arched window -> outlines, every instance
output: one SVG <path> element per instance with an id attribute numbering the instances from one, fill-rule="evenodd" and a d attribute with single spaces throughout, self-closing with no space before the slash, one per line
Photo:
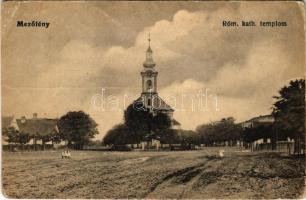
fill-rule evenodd
<path id="1" fill-rule="evenodd" d="M 147 90 L 153 89 L 152 88 L 152 81 L 151 80 L 147 80 Z"/>
<path id="2" fill-rule="evenodd" d="M 151 106 L 151 99 L 149 97 L 147 101 L 148 106 Z"/>

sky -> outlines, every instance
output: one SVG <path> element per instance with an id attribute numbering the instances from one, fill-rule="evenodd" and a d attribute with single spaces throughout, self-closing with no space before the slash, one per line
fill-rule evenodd
<path id="1" fill-rule="evenodd" d="M 261 115 L 269 114 L 274 101 L 272 97 L 278 94 L 278 90 L 293 79 L 304 77 L 305 56 L 304 41 L 304 12 L 302 2 L 182 2 L 135 2 L 75 1 L 61 2 L 42 1 L 38 2 L 2 2 L 2 57 L 1 61 L 2 77 L 2 115 L 13 115 L 17 118 L 24 116 L 31 118 L 33 113 L 38 113 L 38 117 L 59 118 L 69 111 L 82 110 L 90 115 L 98 124 L 99 134 L 96 138 L 100 140 L 111 127 L 123 121 L 123 109 L 141 94 L 141 79 L 140 72 L 143 68 L 142 64 L 145 59 L 145 52 L 148 47 L 148 34 L 151 34 L 151 46 L 158 76 L 157 86 L 159 95 L 175 109 L 174 118 L 180 122 L 183 129 L 194 129 L 201 124 L 232 116 L 239 122 Z M 20 20 L 50 22 L 49 28 L 20 28 L 15 25 Z M 227 20 L 240 22 L 252 20 L 256 22 L 257 27 L 223 27 L 222 22 Z M 259 27 L 259 21 L 277 21 L 286 21 L 287 27 Z"/>

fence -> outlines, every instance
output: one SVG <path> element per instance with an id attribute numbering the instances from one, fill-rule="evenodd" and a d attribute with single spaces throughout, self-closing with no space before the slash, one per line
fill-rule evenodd
<path id="1" fill-rule="evenodd" d="M 7 145 L 2 145 L 3 152 L 4 151 L 34 151 L 47 150 L 54 149 L 54 146 L 51 144 L 44 144 L 46 145 L 39 144 L 33 145 L 35 144 L 27 144 L 23 145 L 19 144 L 5 144 Z"/>
<path id="2" fill-rule="evenodd" d="M 289 155 L 294 154 L 305 154 L 305 143 L 303 142 L 299 142 L 299 144 L 295 144 L 297 143 L 293 141 L 279 141 L 274 144 L 272 143 L 265 143 L 257 144 L 253 143 L 251 146 L 251 151 L 272 151 L 276 152 L 285 153 Z"/>

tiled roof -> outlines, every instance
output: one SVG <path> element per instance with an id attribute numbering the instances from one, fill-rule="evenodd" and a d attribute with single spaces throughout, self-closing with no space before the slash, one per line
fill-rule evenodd
<path id="1" fill-rule="evenodd" d="M 38 118 L 34 119 L 16 119 L 17 124 L 20 131 L 32 135 L 40 134 L 39 135 L 43 136 L 51 134 L 56 133 L 58 132 L 56 127 L 57 125 L 58 119 L 51 119 Z"/>

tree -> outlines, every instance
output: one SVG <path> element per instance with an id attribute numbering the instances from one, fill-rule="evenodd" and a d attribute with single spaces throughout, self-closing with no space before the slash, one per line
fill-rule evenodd
<path id="1" fill-rule="evenodd" d="M 224 118 L 220 121 L 201 125 L 195 130 L 199 133 L 201 142 L 202 142 L 210 146 L 214 145 L 216 143 L 224 144 L 224 142 L 229 141 L 231 146 L 233 141 L 238 141 L 241 137 L 242 129 L 240 125 L 236 124 L 235 125 L 235 120 L 232 116 L 228 118 Z"/>
<path id="2" fill-rule="evenodd" d="M 295 144 L 294 153 L 299 153 L 301 148 L 300 143 L 304 141 L 305 125 L 305 80 L 303 79 L 298 80 L 290 81 L 289 85 L 284 87 L 280 89 L 278 96 L 273 96 L 276 100 L 273 106 L 272 114 L 275 119 L 274 126 L 277 139 L 285 139 L 288 137 L 295 139 Z"/>
<path id="3" fill-rule="evenodd" d="M 88 145 L 91 146 L 100 146 L 101 144 L 101 140 L 93 140 L 89 142 Z"/>
<path id="4" fill-rule="evenodd" d="M 180 139 L 178 135 L 176 130 L 172 129 L 166 129 L 161 132 L 160 133 L 159 135 L 155 137 L 156 139 L 160 140 L 161 143 L 170 144 L 179 143 L 180 141 Z"/>
<path id="5" fill-rule="evenodd" d="M 171 135 L 169 130 L 171 127 L 171 120 L 167 114 L 155 110 L 155 115 L 143 106 L 143 102 L 139 101 L 135 101 L 135 102 L 128 106 L 124 114 L 124 123 L 127 129 L 126 131 L 130 134 L 126 136 L 132 138 L 129 142 L 134 143 L 138 143 L 145 139 L 158 139 L 165 136 L 162 135 L 167 132 Z"/>
<path id="6" fill-rule="evenodd" d="M 200 144 L 200 134 L 197 132 L 190 130 L 181 130 L 180 133 L 180 137 L 181 135 L 180 139 L 182 144 L 184 145 L 187 144 L 185 145 L 194 144 Z"/>
<path id="7" fill-rule="evenodd" d="M 140 101 L 134 101 L 133 103 L 128 106 L 124 113 L 124 123 L 130 133 L 130 137 L 133 137 L 133 143 L 138 143 L 143 140 L 143 139 L 146 135 L 151 133 L 152 127 L 151 128 L 151 123 L 153 116 L 149 111 L 149 110 L 144 107 L 142 102 Z"/>
<path id="8" fill-rule="evenodd" d="M 57 133 L 53 134 L 51 136 L 52 145 L 54 143 L 60 143 L 61 141 L 61 135 Z"/>
<path id="9" fill-rule="evenodd" d="M 115 125 L 111 130 L 109 130 L 103 139 L 103 143 L 109 145 L 123 145 L 127 144 L 132 143 L 133 138 L 130 131 L 128 129 L 125 124 L 117 124 L 119 125 Z"/>
<path id="10" fill-rule="evenodd" d="M 158 111 L 152 112 L 144 106 L 142 101 L 135 101 L 128 106 L 124 113 L 124 124 L 119 124 L 115 126 L 110 130 L 107 133 L 103 140 L 103 144 L 109 144 L 122 145 L 126 144 L 139 143 L 144 140 L 157 139 L 165 143 L 171 143 L 178 140 L 178 136 L 175 130 L 171 130 L 171 121 L 170 117 L 166 114 Z"/>
<path id="11" fill-rule="evenodd" d="M 168 115 L 164 113 L 160 112 L 157 112 L 157 114 L 153 116 L 151 123 L 152 125 L 150 126 L 153 132 L 157 133 L 161 133 L 163 130 L 167 130 L 171 128 L 171 121 Z"/>
<path id="12" fill-rule="evenodd" d="M 20 132 L 13 127 L 6 128 L 8 129 L 3 130 L 3 135 L 6 136 L 5 142 L 6 140 L 9 144 L 9 149 L 12 150 L 11 144 L 14 143 L 15 145 L 20 144 L 21 144 L 23 150 L 24 145 L 29 142 L 31 138 L 29 134 L 27 133 Z"/>
<path id="13" fill-rule="evenodd" d="M 52 135 L 51 134 L 49 135 L 45 135 L 40 137 L 42 141 L 43 150 L 45 150 L 45 144 L 50 141 L 52 140 Z"/>
<path id="14" fill-rule="evenodd" d="M 19 144 L 21 144 L 22 148 L 23 151 L 24 149 L 24 145 L 28 143 L 31 139 L 30 135 L 27 133 L 19 132 L 18 137 L 17 135 L 18 140 L 17 138 Z"/>
<path id="15" fill-rule="evenodd" d="M 14 143 L 16 144 L 18 140 L 18 133 L 19 135 L 18 129 L 17 131 L 14 127 L 10 127 L 4 130 L 3 131 L 3 135 L 7 137 L 6 138 L 5 140 L 9 143 Z"/>
<path id="16" fill-rule="evenodd" d="M 18 133 L 19 135 L 18 129 L 17 131 L 14 127 L 10 127 L 3 130 L 3 136 L 6 136 L 5 141 L 9 143 L 9 148 L 11 152 L 12 149 L 12 143 L 17 144 L 18 142 Z"/>
<path id="17" fill-rule="evenodd" d="M 98 126 L 96 122 L 87 114 L 82 111 L 72 111 L 74 112 L 69 112 L 60 118 L 58 124 L 59 131 L 63 139 L 67 140 L 68 142 L 68 146 L 71 147 L 73 142 L 76 149 L 82 149 L 84 144 L 88 144 L 91 138 L 94 138 L 94 135 L 98 134 L 97 126 Z"/>

